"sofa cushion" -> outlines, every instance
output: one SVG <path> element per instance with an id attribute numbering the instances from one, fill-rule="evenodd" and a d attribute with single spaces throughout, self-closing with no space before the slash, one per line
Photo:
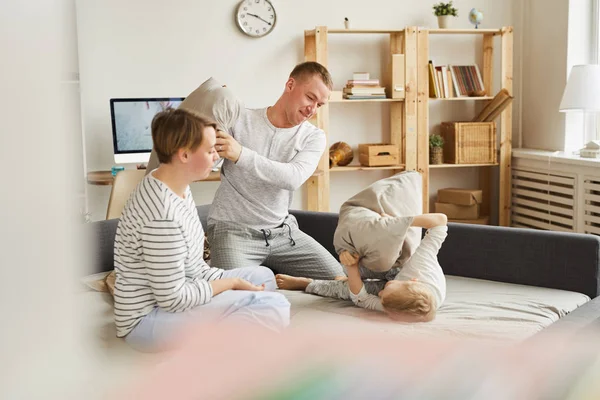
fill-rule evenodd
<path id="1" fill-rule="evenodd" d="M 338 255 L 345 250 L 361 256 L 361 264 L 365 267 L 374 271 L 386 271 L 393 267 L 398 267 L 404 264 L 417 248 L 421 239 L 421 228 L 410 227 L 414 216 L 422 213 L 422 180 L 420 174 L 414 171 L 400 173 L 388 178 L 377 181 L 345 202 L 340 209 L 339 220 L 334 236 L 334 245 Z M 390 217 L 382 218 L 381 214 L 385 214 Z"/>

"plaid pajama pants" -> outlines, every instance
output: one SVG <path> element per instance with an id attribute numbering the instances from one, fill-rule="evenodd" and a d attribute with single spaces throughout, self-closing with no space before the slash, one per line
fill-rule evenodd
<path id="1" fill-rule="evenodd" d="M 273 272 L 316 279 L 332 279 L 346 275 L 341 265 L 327 250 L 311 237 L 300 230 L 294 216 L 288 215 L 281 227 L 259 230 L 240 226 L 232 222 L 219 221 L 209 226 L 207 231 L 211 252 L 211 266 L 229 270 L 234 268 L 263 265 L 273 270 Z"/>

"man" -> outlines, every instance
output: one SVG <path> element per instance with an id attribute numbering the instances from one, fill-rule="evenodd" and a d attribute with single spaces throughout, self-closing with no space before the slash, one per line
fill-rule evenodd
<path id="1" fill-rule="evenodd" d="M 273 106 L 261 109 L 246 109 L 242 111 L 230 134 L 221 131 L 217 133 L 216 151 L 225 160 L 221 173 L 221 184 L 216 193 L 208 218 L 208 234 L 211 250 L 215 254 L 211 265 L 226 269 L 251 266 L 265 265 L 277 272 L 294 276 L 304 276 L 316 279 L 331 279 L 344 276 L 341 264 L 325 249 L 312 238 L 299 230 L 296 219 L 288 213 L 294 192 L 314 173 L 326 145 L 326 134 L 308 121 L 328 100 L 332 87 L 332 79 L 326 68 L 315 62 L 305 62 L 296 66 L 286 82 L 284 92 Z"/>

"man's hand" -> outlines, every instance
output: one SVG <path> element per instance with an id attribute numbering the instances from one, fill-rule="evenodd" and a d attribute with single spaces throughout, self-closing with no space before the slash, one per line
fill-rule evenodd
<path id="1" fill-rule="evenodd" d="M 217 131 L 217 136 L 215 148 L 221 158 L 229 159 L 235 163 L 239 159 L 242 149 L 242 147 L 232 136 L 225 132 L 221 130 Z"/>
<path id="2" fill-rule="evenodd" d="M 235 280 L 233 286 L 233 290 L 237 290 L 258 291 L 264 291 L 265 286 L 264 284 L 259 286 L 257 286 L 243 279 L 239 278 L 235 278 Z"/>
<path id="3" fill-rule="evenodd" d="M 358 255 L 354 255 L 347 251 L 343 251 L 340 255 L 340 262 L 345 266 L 354 266 L 358 264 L 359 259 Z"/>

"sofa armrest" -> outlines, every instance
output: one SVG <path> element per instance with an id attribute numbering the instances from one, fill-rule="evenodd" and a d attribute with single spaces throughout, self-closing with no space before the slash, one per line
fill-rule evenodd
<path id="1" fill-rule="evenodd" d="M 594 235 L 491 226 L 449 223 L 448 236 L 438 256 L 440 263 L 446 274 L 504 282 L 560 289 L 583 293 L 593 298 L 600 294 L 599 264 L 600 260 L 600 238 Z"/>

